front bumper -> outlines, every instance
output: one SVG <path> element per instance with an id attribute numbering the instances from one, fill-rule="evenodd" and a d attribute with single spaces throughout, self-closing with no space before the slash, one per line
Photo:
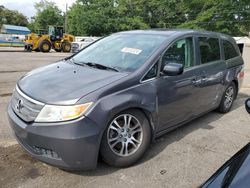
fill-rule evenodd
<path id="1" fill-rule="evenodd" d="M 72 44 L 71 51 L 72 53 L 76 53 L 80 51 L 80 46 Z"/>
<path id="2" fill-rule="evenodd" d="M 88 170 L 96 168 L 101 138 L 101 131 L 100 127 L 92 121 L 86 117 L 71 121 L 58 123 L 47 123 L 46 125 L 39 123 L 27 123 L 21 120 L 14 112 L 10 106 L 8 108 L 8 115 L 10 124 L 18 141 L 23 148 L 30 154 L 34 157 L 44 162 L 60 168 L 78 170 Z"/>

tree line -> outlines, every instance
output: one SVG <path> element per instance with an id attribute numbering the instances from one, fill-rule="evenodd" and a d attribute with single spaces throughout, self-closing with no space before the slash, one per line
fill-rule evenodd
<path id="1" fill-rule="evenodd" d="M 76 35 L 85 35 L 100 36 L 119 31 L 137 29 L 160 28 L 181 28 L 202 29 L 221 32 L 235 36 L 244 35 L 248 35 L 250 28 L 250 0 L 77 0 L 69 9 L 66 14 L 59 9 L 55 3 L 45 0 L 38 3 L 35 2 L 36 14 L 27 25 L 30 29 L 34 31 L 38 29 L 47 29 L 48 25 L 56 25 L 65 26 L 67 32 Z M 66 27 L 64 21 L 67 16 L 67 20 Z"/>
<path id="2" fill-rule="evenodd" d="M 21 26 L 26 26 L 28 25 L 28 21 L 27 17 L 26 17 L 21 13 L 20 13 L 17 11 L 10 10 L 6 8 L 2 5 L 0 5 L 0 28 L 2 24 L 9 24 Z"/>

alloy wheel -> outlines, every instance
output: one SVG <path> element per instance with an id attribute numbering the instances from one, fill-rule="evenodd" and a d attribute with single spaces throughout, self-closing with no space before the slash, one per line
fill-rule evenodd
<path id="1" fill-rule="evenodd" d="M 138 119 L 133 116 L 129 114 L 122 114 L 114 119 L 110 124 L 107 132 L 107 136 L 108 144 L 111 149 L 115 154 L 123 157 L 128 156 L 136 152 L 139 148 L 142 142 L 143 134 L 142 127 Z"/>
<path id="2" fill-rule="evenodd" d="M 234 98 L 234 89 L 231 85 L 229 88 L 228 87 L 225 94 L 225 98 L 224 102 L 225 108 L 230 108 L 231 104 L 232 105 Z"/>

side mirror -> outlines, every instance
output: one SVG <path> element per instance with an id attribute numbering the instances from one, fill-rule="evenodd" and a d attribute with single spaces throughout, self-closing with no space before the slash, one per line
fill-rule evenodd
<path id="1" fill-rule="evenodd" d="M 166 64 L 163 68 L 162 73 L 165 75 L 172 76 L 179 75 L 183 73 L 183 70 L 184 68 L 182 64 L 174 63 L 170 63 Z"/>
<path id="2" fill-rule="evenodd" d="M 245 102 L 245 107 L 247 112 L 250 114 L 250 98 L 248 98 Z"/>

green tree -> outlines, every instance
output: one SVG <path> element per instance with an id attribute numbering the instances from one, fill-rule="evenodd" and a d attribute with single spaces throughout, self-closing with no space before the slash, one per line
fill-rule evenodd
<path id="1" fill-rule="evenodd" d="M 216 31 L 234 35 L 239 35 L 248 34 L 250 27 L 250 4 L 249 0 L 77 0 L 75 4 L 70 9 L 68 13 L 69 20 L 68 27 L 70 32 L 76 35 L 103 35 L 118 31 L 135 29 L 156 28 L 185 28 L 202 29 Z"/>
<path id="2" fill-rule="evenodd" d="M 42 0 L 38 3 L 35 3 L 36 14 L 33 19 L 30 26 L 33 30 L 36 29 L 48 29 L 48 26 L 51 25 L 59 26 L 63 26 L 64 22 L 64 16 L 63 16 L 61 11 L 56 5 L 54 2 L 51 2 L 46 0 Z"/>
<path id="3" fill-rule="evenodd" d="M 93 1 L 78 0 L 70 9 L 68 13 L 68 24 L 69 32 L 78 35 L 90 35 L 99 36 L 123 30 L 142 29 L 148 28 L 147 24 L 143 22 L 143 18 L 135 13 L 131 14 L 129 9 L 126 7 L 121 7 L 120 2 L 112 0 L 91 0 Z"/>
<path id="4" fill-rule="evenodd" d="M 21 13 L 17 11 L 10 10 L 1 5 L 0 6 L 0 27 L 3 24 L 17 25 L 20 26 L 26 26 L 28 25 L 28 21 L 26 16 L 25 16 Z"/>
<path id="5" fill-rule="evenodd" d="M 250 4 L 249 0 L 219 0 L 221 1 L 215 0 L 202 0 L 198 1 L 198 0 L 189 1 L 185 0 L 183 4 L 186 9 L 187 21 L 178 24 L 178 27 L 183 28 L 187 28 L 202 29 L 216 31 L 226 33 L 234 36 L 239 35 L 247 34 L 250 30 Z M 193 7 L 198 7 L 194 10 Z"/>

